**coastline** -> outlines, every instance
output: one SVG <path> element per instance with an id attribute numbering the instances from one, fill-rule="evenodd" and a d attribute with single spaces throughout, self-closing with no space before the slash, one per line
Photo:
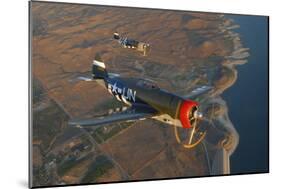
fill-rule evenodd
<path id="1" fill-rule="evenodd" d="M 239 145 L 231 157 L 231 168 L 234 174 L 237 173 L 260 172 L 267 172 L 268 168 L 268 148 L 267 144 L 268 138 L 268 129 L 266 128 L 268 124 L 268 108 L 267 97 L 268 85 L 267 81 L 268 76 L 267 53 L 267 37 L 266 17 L 238 15 L 228 15 L 227 18 L 231 19 L 241 27 L 234 30 L 240 36 L 240 40 L 247 48 L 250 52 L 247 63 L 240 67 L 241 64 L 235 64 L 234 67 L 238 76 L 232 86 L 226 90 L 224 92 L 221 96 L 226 102 L 229 109 L 229 115 L 240 137 Z M 246 54 L 242 52 L 242 57 Z M 252 132 L 254 128 L 256 132 Z"/>
<path id="2" fill-rule="evenodd" d="M 207 85 L 214 86 L 213 94 L 206 94 L 207 98 L 201 103 L 202 107 L 208 108 L 213 112 L 212 106 L 218 108 L 210 115 L 213 119 L 210 127 L 214 131 L 209 133 L 207 138 L 210 143 L 208 150 L 223 150 L 222 159 L 212 152 L 210 154 L 211 161 L 217 158 L 220 166 L 224 166 L 223 172 L 229 175 L 229 157 L 236 149 L 239 142 L 239 135 L 229 113 L 231 110 L 222 95 L 234 86 L 239 78 L 236 66 L 246 64 L 249 54 L 248 49 L 243 47 L 239 34 L 235 31 L 239 26 L 222 15 L 218 14 L 180 12 L 176 13 L 158 11 L 148 14 L 142 14 L 142 10 L 129 11 L 112 10 L 112 8 L 105 9 L 100 12 L 91 7 L 66 7 L 58 6 L 56 11 L 63 12 L 70 21 L 74 18 L 84 21 L 80 23 L 67 22 L 63 19 L 52 19 L 52 7 L 43 14 L 39 14 L 44 7 L 34 9 L 39 16 L 37 32 L 33 39 L 33 67 L 34 75 L 44 87 L 46 95 L 57 102 L 62 111 L 73 117 L 91 117 L 109 109 L 109 104 L 115 108 L 110 95 L 93 83 L 69 82 L 79 74 L 87 73 L 95 53 L 100 51 L 110 71 L 130 77 L 143 77 L 155 80 L 163 88 L 183 96 L 198 86 Z M 131 127 L 118 134 L 113 134 L 99 153 L 104 154 L 114 152 L 113 159 L 124 165 L 124 169 L 130 173 L 140 169 L 132 178 L 139 179 L 148 177 L 153 178 L 164 178 L 180 176 L 188 177 L 202 175 L 209 175 L 204 153 L 198 148 L 188 151 L 176 143 L 171 128 L 149 120 L 137 122 Z M 116 28 L 120 31 L 127 32 L 130 37 L 140 40 L 151 42 L 153 48 L 149 56 L 144 57 L 127 49 L 123 49 L 111 42 L 112 33 Z M 55 148 L 67 151 L 63 143 L 82 138 L 82 135 L 74 136 L 72 132 L 65 130 L 65 136 L 60 137 L 47 155 L 50 159 L 59 155 Z M 136 154 L 135 146 L 139 146 L 137 158 L 128 165 L 128 154 Z M 70 172 L 64 172 L 78 183 L 80 178 Z M 40 34 L 40 25 L 45 22 L 49 24 Z M 94 133 L 83 137 L 91 139 L 98 139 Z M 36 167 L 41 168 L 50 163 L 46 160 Z M 79 169 L 79 163 L 75 163 L 71 169 Z M 120 180 L 125 178 L 114 169 Z M 151 140 L 150 145 L 146 145 L 148 139 Z M 75 182 L 67 179 L 66 183 Z M 148 137 L 147 130 L 152 131 Z M 46 47 L 52 44 L 52 49 Z M 105 181 L 113 180 L 109 177 Z M 102 21 L 109 18 L 106 23 Z M 52 114 L 48 119 L 53 119 Z M 102 129 L 99 134 L 104 134 Z M 87 12 L 81 16 L 81 12 Z M 162 20 L 165 24 L 159 24 Z"/>

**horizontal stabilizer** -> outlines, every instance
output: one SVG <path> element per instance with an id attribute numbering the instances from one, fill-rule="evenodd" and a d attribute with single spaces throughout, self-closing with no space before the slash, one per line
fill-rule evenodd
<path id="1" fill-rule="evenodd" d="M 82 77 L 78 77 L 79 80 L 86 81 L 93 81 L 93 79 L 88 77 L 84 77 L 80 76 Z"/>

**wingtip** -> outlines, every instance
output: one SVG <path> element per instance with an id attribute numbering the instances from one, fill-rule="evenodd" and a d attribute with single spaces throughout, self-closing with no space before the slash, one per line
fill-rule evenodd
<path id="1" fill-rule="evenodd" d="M 68 121 L 68 126 L 73 127 L 80 128 L 80 125 L 78 124 L 76 124 L 78 123 L 73 120 L 69 120 L 71 121 Z"/>

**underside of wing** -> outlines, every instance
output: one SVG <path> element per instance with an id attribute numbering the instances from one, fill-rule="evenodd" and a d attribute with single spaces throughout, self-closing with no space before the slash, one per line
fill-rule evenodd
<path id="1" fill-rule="evenodd" d="M 124 111 L 118 113 L 114 113 L 106 116 L 97 117 L 89 119 L 75 119 L 71 120 L 68 122 L 69 126 L 80 127 L 96 127 L 108 124 L 124 122 L 135 121 L 153 117 L 153 116 L 157 115 L 158 112 L 148 106 L 143 107 L 137 106 L 133 106 L 128 109 Z"/>
<path id="2" fill-rule="evenodd" d="M 191 91 L 188 95 L 184 96 L 184 98 L 189 99 L 193 99 L 203 94 L 208 92 L 209 91 L 213 89 L 213 87 L 211 86 L 203 86 L 199 87 Z"/>

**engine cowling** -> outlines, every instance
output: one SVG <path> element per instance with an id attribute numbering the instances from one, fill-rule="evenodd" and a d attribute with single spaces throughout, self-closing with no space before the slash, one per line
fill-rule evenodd
<path id="1" fill-rule="evenodd" d="M 192 126 L 192 121 L 194 121 L 195 117 L 196 112 L 197 114 L 198 107 L 198 103 L 194 101 L 188 100 L 184 100 L 181 104 L 179 114 L 179 118 L 181 122 L 183 128 L 191 128 Z"/>

